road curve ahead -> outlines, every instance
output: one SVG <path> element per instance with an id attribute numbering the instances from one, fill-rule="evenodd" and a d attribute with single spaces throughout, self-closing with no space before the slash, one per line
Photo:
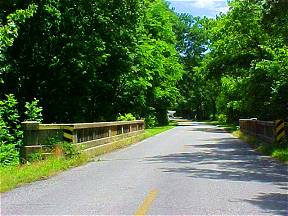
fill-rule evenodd
<path id="1" fill-rule="evenodd" d="M 1 207 L 2 215 L 12 214 L 19 215 L 101 215 L 216 215 L 288 215 L 288 201 L 287 194 L 288 184 L 287 167 L 264 157 L 259 156 L 244 143 L 225 132 L 215 127 L 200 123 L 186 122 L 171 130 L 145 140 L 128 148 L 102 156 L 99 161 L 91 162 L 84 166 L 67 171 L 49 179 L 27 185 L 1 195 Z"/>

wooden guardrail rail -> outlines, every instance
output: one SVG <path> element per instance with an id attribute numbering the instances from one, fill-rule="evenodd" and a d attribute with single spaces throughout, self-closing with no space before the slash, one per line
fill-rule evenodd
<path id="1" fill-rule="evenodd" d="M 21 151 L 21 157 L 25 160 L 30 156 L 28 155 L 38 152 L 49 154 L 48 150 L 49 142 L 50 138 L 55 138 L 61 141 L 66 141 L 72 143 L 79 149 L 82 151 L 87 152 L 102 145 L 113 142 L 130 137 L 136 136 L 144 132 L 144 120 L 138 120 L 134 121 L 126 121 L 108 122 L 86 123 L 64 124 L 41 124 L 38 122 L 33 122 L 29 121 L 21 123 L 24 131 L 24 146 Z"/>
<path id="2" fill-rule="evenodd" d="M 269 142 L 277 141 L 279 142 L 288 136 L 288 127 L 287 123 L 278 124 L 279 121 L 262 121 L 251 119 L 241 119 L 239 120 L 240 128 L 241 132 L 242 132 L 248 135 L 256 137 L 264 141 Z M 279 129 L 278 125 L 282 126 Z"/>

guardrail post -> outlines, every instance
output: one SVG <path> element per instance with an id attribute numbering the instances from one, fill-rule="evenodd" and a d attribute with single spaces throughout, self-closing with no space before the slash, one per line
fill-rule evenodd
<path id="1" fill-rule="evenodd" d="M 129 131 L 130 133 L 133 132 L 133 124 L 130 124 L 129 127 Z"/>
<path id="2" fill-rule="evenodd" d="M 39 145 L 39 135 L 38 137 L 39 125 L 40 123 L 36 121 L 26 121 L 21 123 L 23 131 L 23 146 L 20 147 L 20 163 L 25 163 L 28 157 L 31 153 L 37 152 L 41 152 L 42 150 L 42 146 Z M 38 148 L 29 148 L 25 146 L 38 146 Z"/>
<path id="3" fill-rule="evenodd" d="M 112 135 L 112 126 L 109 126 L 108 129 L 108 137 L 111 137 Z"/>
<path id="4" fill-rule="evenodd" d="M 74 128 L 73 126 L 73 142 L 75 145 L 78 141 L 77 132 L 78 131 L 74 129 Z M 92 134 L 92 136 L 93 136 L 93 135 Z"/>
<path id="5" fill-rule="evenodd" d="M 73 126 L 64 126 L 63 133 L 63 139 L 68 142 L 73 143 L 77 143 L 77 135 L 76 131 L 75 131 Z"/>
<path id="6" fill-rule="evenodd" d="M 285 125 L 283 120 L 276 120 L 275 123 L 275 129 L 274 127 L 275 135 L 275 139 L 277 142 L 281 142 L 281 139 L 282 141 L 285 137 Z"/>
<path id="7" fill-rule="evenodd" d="M 22 124 L 23 132 L 23 142 L 24 146 L 38 145 L 38 136 L 39 124 L 41 123 L 34 121 L 27 121 L 20 123 Z"/>

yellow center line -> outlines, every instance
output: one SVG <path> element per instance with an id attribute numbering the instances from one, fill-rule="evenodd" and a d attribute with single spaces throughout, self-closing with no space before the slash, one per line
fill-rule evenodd
<path id="1" fill-rule="evenodd" d="M 155 199 L 158 193 L 158 190 L 154 189 L 149 192 L 149 193 L 146 197 L 142 204 L 140 205 L 135 214 L 135 216 L 139 216 L 142 215 L 140 216 L 146 215 L 151 205 Z"/>

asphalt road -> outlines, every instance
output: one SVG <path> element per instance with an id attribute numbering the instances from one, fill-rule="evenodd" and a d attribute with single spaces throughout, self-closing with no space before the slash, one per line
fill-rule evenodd
<path id="1" fill-rule="evenodd" d="M 199 123 L 185 123 L 171 130 L 150 138 L 128 148 L 102 156 L 99 161 L 91 162 L 84 166 L 72 169 L 49 179 L 27 185 L 1 195 L 1 207 L 2 215 L 13 214 L 20 215 L 64 215 L 117 215 L 121 214 L 130 215 L 138 214 L 163 215 L 288 215 L 288 209 L 288 174 L 287 167 L 265 157 L 259 156 L 244 143 L 234 138 L 229 134 L 215 127 Z"/>

